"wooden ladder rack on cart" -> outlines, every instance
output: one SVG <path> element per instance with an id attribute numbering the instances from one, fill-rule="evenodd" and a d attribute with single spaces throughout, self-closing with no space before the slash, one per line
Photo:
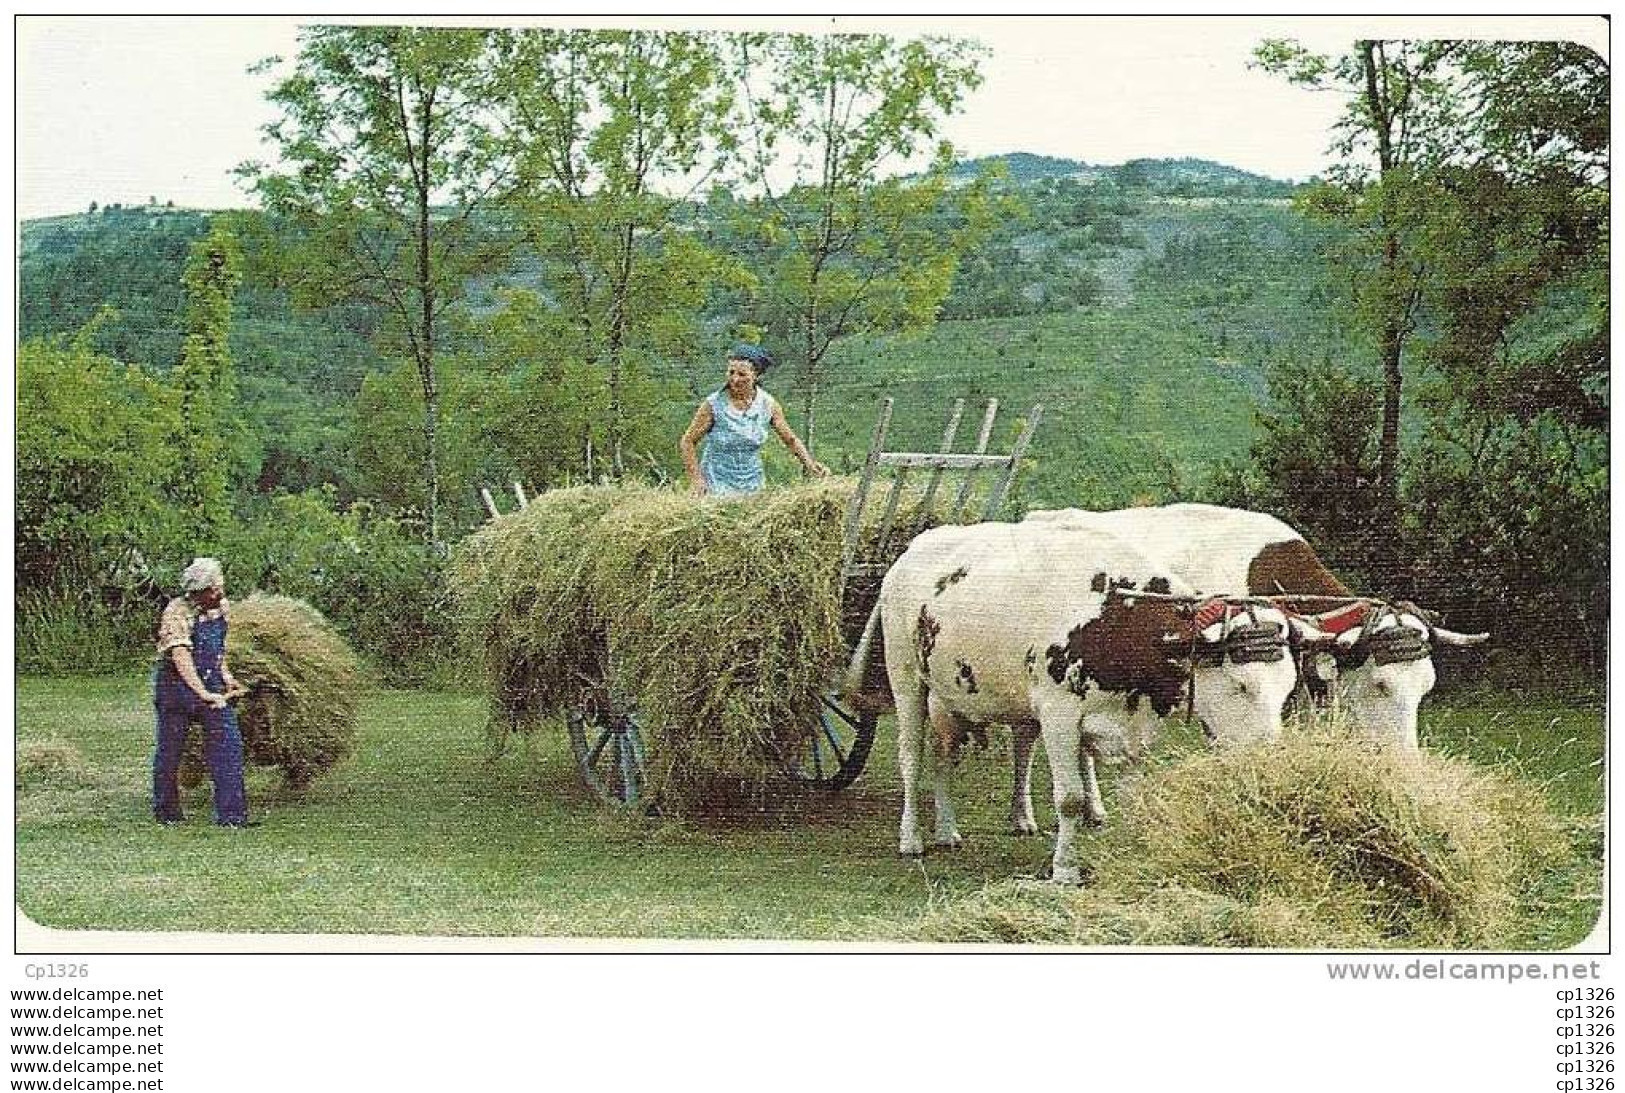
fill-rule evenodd
<path id="1" fill-rule="evenodd" d="M 883 398 L 858 487 L 849 506 L 844 535 L 841 580 L 842 597 L 853 578 L 883 576 L 890 565 L 880 560 L 863 561 L 857 557 L 864 512 L 882 468 L 894 469 L 873 551 L 877 559 L 884 558 L 896 525 L 896 520 L 911 471 L 922 470 L 930 474 L 915 517 L 929 522 L 935 516 L 937 495 L 946 471 L 964 473 L 944 523 L 962 523 L 977 477 L 986 470 L 999 473 L 976 521 L 994 520 L 1007 497 L 1017 471 L 1042 417 L 1043 405 L 1034 403 L 1010 452 L 1006 456 L 987 453 L 999 407 L 998 399 L 987 400 L 974 451 L 956 454 L 953 449 L 966 404 L 963 398 L 954 401 L 937 453 L 887 452 L 884 445 L 893 414 L 894 399 Z"/>

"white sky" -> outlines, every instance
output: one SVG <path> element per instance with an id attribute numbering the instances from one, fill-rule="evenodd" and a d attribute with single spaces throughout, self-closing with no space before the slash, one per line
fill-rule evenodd
<path id="1" fill-rule="evenodd" d="M 1280 178 L 1302 179 L 1324 168 L 1329 126 L 1342 107 L 1337 95 L 1306 91 L 1247 67 L 1252 47 L 1264 37 L 1295 37 L 1322 51 L 1342 51 L 1357 35 L 1583 37 L 1606 42 L 1606 27 L 1599 18 L 1531 20 L 1441 19 L 1364 21 L 1234 16 L 1204 18 L 1097 18 L 1069 17 L 813 19 L 752 20 L 748 25 L 766 28 L 880 30 L 895 34 L 948 33 L 981 39 L 994 50 L 983 69 L 986 81 L 944 131 L 967 156 L 1021 150 L 1113 165 L 1137 157 L 1197 156 Z M 263 96 L 273 77 L 248 75 L 247 66 L 268 55 L 295 55 L 297 22 L 288 18 L 200 17 L 21 17 L 17 23 L 17 215 L 23 219 L 85 210 L 90 201 L 140 203 L 152 196 L 184 206 L 215 208 L 249 204 L 230 176 L 234 165 L 268 155 L 258 129 L 274 116 Z M 745 20 L 686 20 L 686 25 L 743 27 Z"/>

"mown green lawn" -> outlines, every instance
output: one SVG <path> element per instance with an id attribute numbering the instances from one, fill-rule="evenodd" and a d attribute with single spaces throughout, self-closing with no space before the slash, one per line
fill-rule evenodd
<path id="1" fill-rule="evenodd" d="M 18 738 L 24 744 L 55 740 L 73 746 L 83 769 L 18 788 L 17 855 L 19 905 L 37 922 L 59 928 L 709 938 L 875 938 L 940 901 L 1016 875 L 1040 874 L 1049 856 L 1047 841 L 1004 834 L 1008 769 L 1003 740 L 962 762 L 959 783 L 966 848 L 915 862 L 897 859 L 893 736 L 885 723 L 870 768 L 853 788 L 830 799 L 787 797 L 775 812 L 703 827 L 607 814 L 578 787 L 561 733 L 546 733 L 494 760 L 487 755 L 479 696 L 401 691 L 380 693 L 364 704 L 358 757 L 296 797 L 260 771 L 250 776 L 251 801 L 264 826 L 235 833 L 209 824 L 207 788 L 193 791 L 186 825 L 168 830 L 151 822 L 146 801 L 152 713 L 144 679 L 23 679 L 18 682 Z M 1543 886 L 1549 904 L 1526 944 L 1536 949 L 1579 942 L 1595 918 L 1600 885 L 1603 721 L 1600 709 L 1438 698 L 1427 712 L 1425 741 L 1484 763 L 1510 764 L 1547 786 L 1554 807 L 1570 818 L 1587 861 Z M 1047 775 L 1036 775 L 1041 823 L 1047 821 Z"/>

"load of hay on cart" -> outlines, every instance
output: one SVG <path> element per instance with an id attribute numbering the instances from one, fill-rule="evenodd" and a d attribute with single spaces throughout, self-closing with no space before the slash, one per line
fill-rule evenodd
<path id="1" fill-rule="evenodd" d="M 937 452 L 885 451 L 894 405 L 889 397 L 882 403 L 860 474 L 799 484 L 736 500 L 716 500 L 638 485 L 591 486 L 545 491 L 531 497 L 515 482 L 516 509 L 501 515 L 488 489 L 481 491 L 493 519 L 462 544 L 452 564 L 461 628 L 483 663 L 497 739 L 563 721 L 580 778 L 596 797 L 612 807 L 690 812 L 758 797 L 788 780 L 825 791 L 846 788 L 862 773 L 874 741 L 878 711 L 844 702 L 837 687 L 874 604 L 884 572 L 920 530 L 938 524 L 991 519 L 1001 511 L 1042 414 L 1033 406 L 1007 454 L 989 454 L 999 404 L 989 399 L 972 451 L 953 451 L 966 403 L 955 402 Z"/>

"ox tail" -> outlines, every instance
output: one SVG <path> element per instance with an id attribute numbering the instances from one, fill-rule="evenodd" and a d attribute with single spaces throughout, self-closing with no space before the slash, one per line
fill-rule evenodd
<path id="1" fill-rule="evenodd" d="M 881 604 L 878 598 L 869 614 L 860 639 L 850 659 L 842 687 L 843 695 L 849 704 L 858 709 L 878 712 L 893 706 L 886 669 L 880 621 Z"/>

